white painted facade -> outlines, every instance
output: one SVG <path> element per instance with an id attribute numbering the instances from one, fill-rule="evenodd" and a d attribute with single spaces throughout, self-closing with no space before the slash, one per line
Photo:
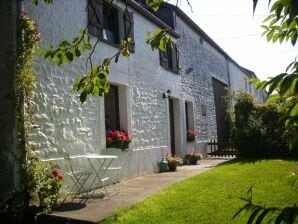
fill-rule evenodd
<path id="1" fill-rule="evenodd" d="M 110 83 L 119 86 L 120 118 L 120 126 L 132 136 L 132 141 L 130 145 L 130 150 L 122 153 L 118 162 L 123 166 L 122 179 L 130 178 L 152 172 L 157 171 L 157 163 L 169 149 L 169 133 L 168 100 L 162 97 L 163 93 L 169 89 L 171 90 L 171 96 L 175 99 L 176 121 L 179 121 L 181 112 L 184 108 L 180 101 L 183 96 L 181 89 L 181 76 L 163 69 L 160 65 L 158 51 L 152 51 L 146 43 L 146 31 L 154 32 L 158 27 L 136 11 L 129 9 L 134 12 L 135 40 L 135 52 L 127 59 L 122 57 L 117 64 L 113 64 L 108 79 Z M 85 104 L 80 103 L 78 95 L 72 93 L 72 88 L 75 78 L 85 72 L 85 57 L 57 68 L 52 62 L 48 62 L 37 56 L 34 65 L 34 71 L 37 77 L 37 87 L 34 99 L 35 119 L 37 126 L 30 134 L 30 142 L 41 154 L 45 158 L 62 156 L 64 152 L 74 155 L 97 152 L 105 148 L 104 101 L 103 97 L 89 97 Z M 39 25 L 40 31 L 43 37 L 40 48 L 46 48 L 48 43 L 56 44 L 65 39 L 70 39 L 76 36 L 79 29 L 87 25 L 87 18 L 86 1 L 78 0 L 56 0 L 53 5 L 44 6 L 42 0 L 37 8 L 30 0 L 26 0 L 23 7 Z M 100 62 L 103 58 L 114 54 L 117 49 L 110 45 L 100 42 L 99 49 L 95 52 L 93 60 Z M 176 138 L 177 144 L 181 145 L 186 140 L 181 119 L 181 125 Z M 120 7 L 125 7 L 121 1 L 113 1 Z M 177 146 L 177 154 L 181 153 L 181 147 Z M 91 37 L 93 44 L 96 37 Z M 178 135 L 182 136 L 179 140 Z"/>
<path id="2" fill-rule="evenodd" d="M 225 57 L 206 42 L 201 43 L 197 41 L 188 40 L 192 51 L 187 51 L 187 48 L 180 48 L 180 53 L 192 58 L 195 71 L 200 73 L 203 77 L 199 81 L 187 80 L 185 71 L 189 66 L 188 62 L 181 58 L 180 71 L 178 75 L 166 70 L 160 66 L 159 51 L 152 51 L 146 43 L 145 31 L 153 32 L 159 27 L 137 11 L 130 9 L 134 14 L 134 28 L 135 52 L 127 59 L 121 57 L 117 64 L 112 64 L 108 79 L 110 83 L 119 87 L 120 127 L 133 137 L 128 151 L 123 151 L 115 163 L 122 165 L 121 178 L 127 179 L 153 172 L 158 170 L 158 163 L 166 152 L 170 152 L 170 143 L 169 98 L 163 98 L 163 94 L 169 89 L 174 104 L 175 138 L 176 153 L 182 157 L 186 154 L 187 150 L 195 148 L 206 156 L 206 143 L 208 139 L 216 136 L 216 124 L 212 85 L 212 76 L 228 84 L 229 84 L 229 76 Z M 104 101 L 103 97 L 89 97 L 85 103 L 81 105 L 78 94 L 72 94 L 72 87 L 76 78 L 85 73 L 86 56 L 69 64 L 63 64 L 60 68 L 36 55 L 34 70 L 37 77 L 37 87 L 34 99 L 32 103 L 36 112 L 34 115 L 37 128 L 31 130 L 30 136 L 30 142 L 40 153 L 43 158 L 61 157 L 65 152 L 74 155 L 98 152 L 106 148 Z M 41 0 L 38 6 L 34 6 L 30 0 L 25 0 L 23 4 L 24 8 L 39 25 L 40 31 L 43 37 L 40 48 L 46 48 L 48 43 L 56 45 L 62 40 L 69 40 L 78 35 L 78 30 L 87 26 L 87 1 L 79 0 L 55 0 L 53 5 L 45 5 Z M 186 142 L 185 102 L 189 103 L 188 115 L 191 127 L 202 132 L 198 142 L 191 144 Z M 93 62 L 100 62 L 106 57 L 113 55 L 118 49 L 101 41 L 94 55 Z M 177 31 L 181 35 L 193 32 L 184 22 L 180 20 L 180 27 Z M 241 77 L 234 76 L 230 86 L 235 86 L 242 82 Z M 113 0 L 114 4 L 123 9 L 125 4 L 119 0 Z M 202 105 L 207 106 L 207 114 L 202 116 Z M 96 41 L 96 37 L 91 37 L 92 43 Z M 205 55 L 197 54 L 204 51 Z M 179 43 L 179 39 L 172 40 Z M 232 64 L 230 71 L 234 69 Z"/>

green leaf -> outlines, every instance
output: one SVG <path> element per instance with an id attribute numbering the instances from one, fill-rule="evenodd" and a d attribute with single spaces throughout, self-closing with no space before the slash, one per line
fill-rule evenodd
<path id="1" fill-rule="evenodd" d="M 92 49 L 92 45 L 89 43 L 84 43 L 83 46 L 83 50 L 91 50 Z"/>
<path id="2" fill-rule="evenodd" d="M 270 96 L 269 96 L 265 103 L 268 104 L 274 103 L 280 100 L 280 96 L 278 94 L 274 94 Z"/>
<path id="3" fill-rule="evenodd" d="M 99 96 L 99 91 L 100 93 L 99 88 L 99 87 L 95 85 L 92 92 L 92 95 Z"/>
<path id="4" fill-rule="evenodd" d="M 99 72 L 99 67 L 100 66 L 97 65 L 93 66 L 93 67 L 91 71 L 92 76 L 96 76 Z"/>
<path id="5" fill-rule="evenodd" d="M 297 101 L 294 107 L 293 107 L 290 113 L 290 116 L 293 117 L 298 117 L 298 103 Z"/>
<path id="6" fill-rule="evenodd" d="M 297 32 L 294 32 L 291 36 L 291 42 L 294 47 L 297 41 L 298 36 Z"/>
<path id="7" fill-rule="evenodd" d="M 84 103 L 86 100 L 88 94 L 86 90 L 84 90 L 80 95 L 80 99 L 81 103 Z"/>
<path id="8" fill-rule="evenodd" d="M 71 63 L 73 60 L 73 54 L 70 52 L 66 52 L 65 55 L 64 60 L 69 63 Z"/>
<path id="9" fill-rule="evenodd" d="M 272 29 L 270 32 L 269 30 L 269 33 L 267 35 L 267 40 L 268 42 L 272 39 L 274 32 Z"/>

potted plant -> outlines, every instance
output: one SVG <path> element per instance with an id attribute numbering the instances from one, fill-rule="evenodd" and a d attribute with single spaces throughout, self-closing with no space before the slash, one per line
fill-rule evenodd
<path id="1" fill-rule="evenodd" d="M 121 148 L 119 149 L 125 150 L 129 148 L 129 144 L 131 141 L 131 137 L 124 131 L 120 131 L 111 129 L 107 129 L 106 134 L 107 132 L 106 140 L 107 148 L 112 147 L 117 148 Z"/>
<path id="2" fill-rule="evenodd" d="M 187 133 L 187 142 L 191 142 L 195 141 L 195 138 L 198 134 L 198 132 L 194 130 L 188 129 L 186 135 Z"/>
<path id="3" fill-rule="evenodd" d="M 169 171 L 175 171 L 177 170 L 177 166 L 181 164 L 182 164 L 182 160 L 179 156 L 170 154 L 171 153 L 167 153 L 165 156 L 165 160 L 166 159 L 168 163 Z"/>
<path id="4" fill-rule="evenodd" d="M 188 165 L 196 165 L 198 160 L 199 160 L 201 159 L 201 155 L 193 150 L 189 151 L 188 151 L 185 157 L 185 163 Z"/>

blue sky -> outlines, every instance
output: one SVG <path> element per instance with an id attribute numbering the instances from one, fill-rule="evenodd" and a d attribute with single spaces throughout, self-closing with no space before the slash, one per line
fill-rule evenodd
<path id="1" fill-rule="evenodd" d="M 253 15 L 252 6 L 252 0 L 189 0 L 192 7 L 193 13 L 187 4 L 186 0 L 178 0 L 178 6 L 204 30 L 213 40 L 235 60 L 242 66 L 255 72 L 260 79 L 271 77 L 285 71 L 288 64 L 293 61 L 298 54 L 298 46 L 294 47 L 290 44 L 268 43 L 265 37 L 261 37 L 263 30 L 261 27 L 262 21 L 269 15 L 268 0 L 259 0 L 255 15 Z M 176 4 L 177 0 L 170 0 L 171 3 Z"/>

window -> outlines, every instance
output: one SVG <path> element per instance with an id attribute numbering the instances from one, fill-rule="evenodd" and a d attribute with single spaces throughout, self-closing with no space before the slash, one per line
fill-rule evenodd
<path id="1" fill-rule="evenodd" d="M 245 90 L 248 91 L 248 81 L 246 77 L 244 81 L 245 83 Z"/>
<path id="2" fill-rule="evenodd" d="M 134 34 L 133 23 L 134 25 L 133 17 L 133 13 L 127 10 L 123 11 L 112 5 L 108 3 L 103 0 L 88 0 L 88 29 L 90 34 L 99 38 L 107 42 L 112 44 L 119 45 L 121 39 L 126 39 L 130 36 L 134 41 Z M 134 52 L 134 47 L 135 45 L 133 41 L 129 46 L 130 52 Z"/>
<path id="3" fill-rule="evenodd" d="M 193 103 L 191 102 L 185 101 L 185 118 L 186 126 L 186 130 L 190 130 L 188 129 L 194 130 L 194 112 Z"/>
<path id="4" fill-rule="evenodd" d="M 130 100 L 129 93 L 129 87 L 124 85 L 114 85 L 110 84 L 110 88 L 109 93 L 105 94 L 104 93 L 104 98 L 105 120 L 105 128 L 108 129 L 108 128 L 116 130 L 122 130 L 130 134 L 130 120 L 129 111 L 130 105 L 129 98 Z"/>
<path id="5" fill-rule="evenodd" d="M 160 53 L 160 64 L 162 67 L 175 73 L 178 73 L 179 65 L 179 56 L 177 46 L 175 43 L 172 43 L 172 47 L 168 47 L 167 46 L 166 51 L 159 51 Z"/>
<path id="6" fill-rule="evenodd" d="M 120 125 L 119 106 L 119 100 L 118 87 L 116 86 L 110 85 L 110 88 L 109 93 L 108 93 L 104 95 L 105 113 L 105 125 L 106 129 L 109 128 L 117 130 L 120 130 Z"/>

